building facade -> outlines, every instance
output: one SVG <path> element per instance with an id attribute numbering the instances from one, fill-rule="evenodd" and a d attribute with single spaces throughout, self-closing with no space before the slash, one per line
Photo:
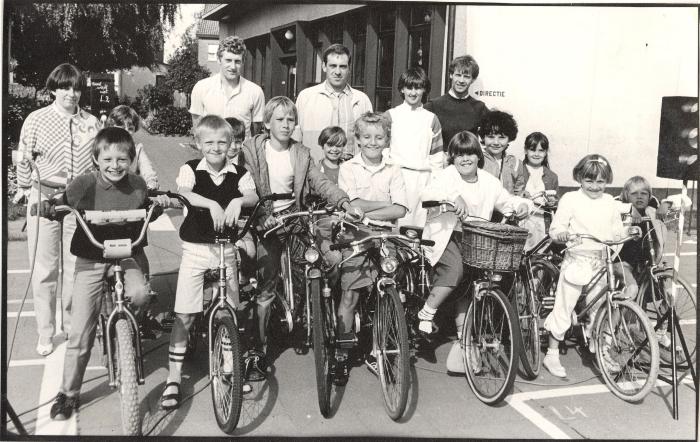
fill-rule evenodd
<path id="1" fill-rule="evenodd" d="M 656 177 L 656 158 L 659 147 L 659 129 L 662 96 L 698 96 L 698 9 L 693 7 L 505 6 L 459 5 L 441 3 L 291 4 L 260 0 L 230 2 L 211 9 L 201 18 L 219 21 L 221 39 L 232 34 L 244 38 L 248 47 L 244 76 L 262 86 L 267 99 L 280 94 L 294 99 L 300 90 L 324 80 L 321 68 L 321 53 L 330 43 L 342 43 L 352 51 L 351 85 L 369 95 L 375 109 L 383 111 L 402 102 L 396 87 L 400 75 L 407 67 L 423 66 L 433 83 L 429 98 L 443 94 L 449 86 L 447 67 L 453 56 L 472 54 L 480 65 L 480 76 L 470 89 L 471 94 L 493 108 L 513 113 L 519 125 L 518 137 L 510 143 L 509 152 L 523 159 L 523 139 L 534 130 L 544 132 L 550 140 L 550 163 L 564 186 L 576 186 L 570 172 L 578 160 L 588 153 L 602 153 L 612 162 L 615 178 L 612 186 L 619 187 L 632 175 L 645 175 L 656 188 L 677 188 L 680 182 Z"/>
<path id="2" fill-rule="evenodd" d="M 198 46 L 198 61 L 200 66 L 205 67 L 213 74 L 218 73 L 219 69 L 219 65 L 217 59 L 217 52 L 219 41 L 219 25 L 218 21 L 200 19 L 197 23 L 196 33 L 195 34 Z M 203 11 L 203 15 L 220 6 L 219 4 L 205 4 Z"/>

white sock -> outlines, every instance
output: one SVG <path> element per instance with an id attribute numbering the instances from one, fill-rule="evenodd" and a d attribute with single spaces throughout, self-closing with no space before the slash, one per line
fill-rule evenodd
<path id="1" fill-rule="evenodd" d="M 433 328 L 432 321 L 437 310 L 431 307 L 426 303 L 425 303 L 422 309 L 418 312 L 419 324 L 419 330 L 420 330 L 426 333 L 433 333 Z"/>
<path id="2" fill-rule="evenodd" d="M 167 382 L 181 382 L 181 377 L 182 367 L 186 351 L 186 347 L 181 347 L 169 346 L 169 372 Z"/>

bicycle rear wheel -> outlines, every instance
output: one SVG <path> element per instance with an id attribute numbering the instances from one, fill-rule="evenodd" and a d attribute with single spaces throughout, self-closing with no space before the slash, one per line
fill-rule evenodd
<path id="1" fill-rule="evenodd" d="M 131 436 L 136 436 L 141 435 L 141 419 L 139 407 L 138 384 L 136 369 L 136 358 L 133 340 L 134 335 L 130 324 L 126 318 L 121 318 L 116 321 L 115 328 L 116 340 L 115 353 L 115 366 L 117 369 L 117 381 L 120 397 L 121 419 L 124 435 Z"/>
<path id="2" fill-rule="evenodd" d="M 679 277 L 679 287 L 675 300 L 675 311 L 691 361 L 695 362 L 697 334 L 696 330 L 697 312 L 696 295 L 689 283 Z M 665 346 L 659 341 L 660 358 L 666 362 L 671 362 L 670 337 L 666 331 L 668 327 L 668 309 L 672 294 L 673 270 L 667 270 L 658 275 L 658 282 L 654 280 L 654 297 L 655 305 L 654 314 L 650 314 L 650 318 L 656 329 L 661 331 Z M 675 350 L 677 363 L 684 365 L 687 361 L 680 341 L 680 336 L 677 333 Z"/>
<path id="3" fill-rule="evenodd" d="M 377 307 L 373 327 L 373 348 L 377 362 L 385 408 L 389 416 L 394 420 L 399 419 L 404 413 L 408 397 L 408 389 L 410 380 L 408 340 L 405 317 L 400 299 L 395 287 L 391 286 L 387 288 L 383 296 L 377 295 Z"/>
<path id="4" fill-rule="evenodd" d="M 237 426 L 240 415 L 243 397 L 242 385 L 243 381 L 240 341 L 236 324 L 231 317 L 225 316 L 216 322 L 214 326 L 214 341 L 212 351 L 210 355 L 212 370 L 210 374 L 212 401 L 217 424 L 226 434 L 231 434 Z"/>
<path id="5" fill-rule="evenodd" d="M 510 302 L 500 290 L 483 290 L 480 299 L 473 297 L 468 308 L 463 329 L 462 346 L 468 384 L 478 399 L 489 405 L 496 405 L 509 394 L 513 387 L 520 350 L 519 336 L 516 331 L 519 326 Z"/>
<path id="6" fill-rule="evenodd" d="M 594 340 L 595 338 L 596 359 L 604 380 L 614 395 L 628 402 L 637 402 L 644 398 L 655 384 L 659 368 L 659 350 L 656 336 L 643 310 L 635 303 L 630 300 L 616 301 L 617 308 L 612 307 L 612 320 L 610 319 L 606 304 L 600 307 L 596 320 Z"/>
<path id="7" fill-rule="evenodd" d="M 520 358 L 521 366 L 527 378 L 534 379 L 538 376 L 540 369 L 541 356 L 539 326 L 539 320 L 536 295 L 527 284 L 531 283 L 517 272 L 513 287 L 514 291 L 514 295 L 511 299 L 515 299 L 515 305 L 518 315 L 519 329 L 522 345 L 522 350 L 520 353 Z"/>
<path id="8" fill-rule="evenodd" d="M 329 300 L 322 298 L 320 287 L 320 280 L 314 278 L 310 283 L 310 288 L 312 303 L 313 347 L 318 401 L 321 414 L 327 418 L 330 414 L 331 381 L 330 368 L 330 359 L 333 351 L 332 336 L 332 322 L 329 322 L 329 315 L 333 313 L 330 308 Z"/>

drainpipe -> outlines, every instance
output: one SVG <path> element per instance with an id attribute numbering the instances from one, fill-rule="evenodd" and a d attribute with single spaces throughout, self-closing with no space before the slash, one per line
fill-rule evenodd
<path id="1" fill-rule="evenodd" d="M 455 25 L 456 5 L 450 4 L 447 8 L 447 39 L 446 50 L 445 73 L 443 94 L 448 92 L 450 84 L 448 67 L 454 56 L 454 47 Z"/>

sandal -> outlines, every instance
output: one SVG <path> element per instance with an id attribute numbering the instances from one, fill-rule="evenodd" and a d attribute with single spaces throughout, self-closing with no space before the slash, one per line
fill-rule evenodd
<path id="1" fill-rule="evenodd" d="M 52 353 L 54 349 L 52 340 L 50 338 L 46 344 L 42 343 L 42 339 L 40 338 L 36 346 L 36 352 L 41 356 L 47 356 Z"/>
<path id="2" fill-rule="evenodd" d="M 165 410 L 170 410 L 177 409 L 180 405 L 181 396 L 180 391 L 180 382 L 168 382 L 166 385 L 163 393 L 160 400 L 161 408 Z M 165 394 L 169 387 L 176 386 L 177 388 L 177 393 Z M 164 401 L 169 401 L 174 399 L 175 403 L 174 405 L 164 405 Z"/>

